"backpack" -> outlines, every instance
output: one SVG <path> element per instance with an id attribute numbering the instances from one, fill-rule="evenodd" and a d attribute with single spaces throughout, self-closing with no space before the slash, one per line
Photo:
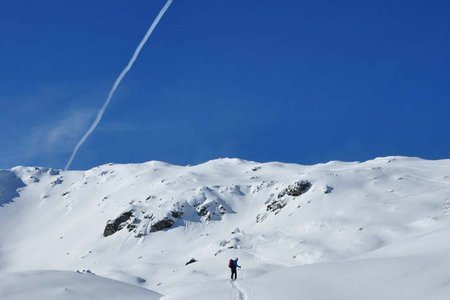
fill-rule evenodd
<path id="1" fill-rule="evenodd" d="M 231 268 L 233 267 L 233 261 L 231 258 L 228 263 L 228 267 Z"/>

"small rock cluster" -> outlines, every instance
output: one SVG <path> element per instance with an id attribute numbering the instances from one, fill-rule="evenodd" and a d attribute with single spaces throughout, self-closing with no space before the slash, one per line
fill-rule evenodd
<path id="1" fill-rule="evenodd" d="M 197 222 L 219 221 L 227 213 L 234 213 L 233 209 L 219 196 L 224 193 L 232 195 L 234 197 L 239 197 L 244 195 L 238 186 L 234 185 L 225 187 L 215 186 L 209 187 L 205 186 L 198 188 L 188 200 L 174 202 L 169 208 L 159 205 L 150 211 L 147 211 L 147 206 L 151 201 L 156 202 L 156 197 L 151 195 L 144 199 L 144 206 L 141 200 L 132 200 L 129 202 L 130 208 L 114 219 L 109 220 L 104 229 L 103 236 L 107 237 L 125 228 L 134 233 L 134 237 L 139 238 L 146 236 L 151 233 L 172 228 L 183 223 L 187 220 Z M 163 204 L 169 202 L 160 197 L 158 202 Z M 102 201 L 108 198 L 104 197 Z"/>
<path id="2" fill-rule="evenodd" d="M 171 227 L 172 227 L 175 222 L 172 220 L 168 218 L 165 218 L 151 225 L 150 230 L 150 232 L 154 232 L 170 228 Z"/>
<path id="3" fill-rule="evenodd" d="M 286 199 L 286 196 L 297 197 L 307 192 L 311 188 L 312 182 L 305 180 L 295 182 L 284 189 L 277 195 L 277 199 L 270 199 L 265 203 L 268 204 L 265 211 L 270 212 L 274 212 L 272 213 L 277 214 L 288 204 L 288 199 Z M 258 217 L 257 222 L 261 222 L 264 218 Z"/>
<path id="4" fill-rule="evenodd" d="M 278 194 L 278 198 L 281 198 L 287 195 L 287 196 L 291 196 L 296 197 L 301 195 L 305 193 L 310 189 L 312 185 L 310 181 L 305 180 L 301 180 L 303 181 L 298 181 L 291 185 L 290 185 Z"/>
<path id="5" fill-rule="evenodd" d="M 130 232 L 134 232 L 136 238 L 140 238 L 147 235 L 147 226 L 149 226 L 149 232 L 156 232 L 162 230 L 167 229 L 173 226 L 176 222 L 171 218 L 175 219 L 179 218 L 183 215 L 183 211 L 171 211 L 172 218 L 166 215 L 163 219 L 157 220 L 153 214 L 146 214 L 142 211 L 141 215 L 138 210 L 132 209 L 122 213 L 116 218 L 108 221 L 105 227 L 103 234 L 104 237 L 107 237 L 125 228 Z M 140 221 L 143 215 L 144 222 Z"/>
<path id="6" fill-rule="evenodd" d="M 129 211 L 122 213 L 120 216 L 113 220 L 109 220 L 106 225 L 103 234 L 104 237 L 110 236 L 123 228 L 127 225 L 127 221 L 129 221 L 133 216 L 133 211 Z"/>

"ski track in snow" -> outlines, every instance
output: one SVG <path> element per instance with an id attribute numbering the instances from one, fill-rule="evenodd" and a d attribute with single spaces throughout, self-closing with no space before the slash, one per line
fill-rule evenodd
<path id="1" fill-rule="evenodd" d="M 231 281 L 231 285 L 234 290 L 238 293 L 238 300 L 250 300 L 247 295 L 246 291 L 241 287 L 238 285 L 236 281 Z"/>
<path id="2" fill-rule="evenodd" d="M 443 184 L 450 185 L 450 182 L 441 180 L 427 178 L 420 176 L 415 175 L 413 174 L 409 174 L 408 177 L 417 179 L 428 182 L 433 183 Z"/>

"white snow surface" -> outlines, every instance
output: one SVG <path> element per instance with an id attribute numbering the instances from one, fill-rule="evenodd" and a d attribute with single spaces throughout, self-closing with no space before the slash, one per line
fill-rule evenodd
<path id="1" fill-rule="evenodd" d="M 62 299 L 120 299 L 125 297 L 168 300 L 185 299 L 397 299 L 450 299 L 450 160 L 428 160 L 404 157 L 385 157 L 363 162 L 333 162 L 308 166 L 275 162 L 261 163 L 236 159 L 219 159 L 193 166 L 180 166 L 154 161 L 141 164 L 108 164 L 85 171 L 64 171 L 35 167 L 19 167 L 0 171 L 0 299 Z M 240 268 L 236 282 L 229 281 L 228 259 L 239 257 Z M 116 233 L 104 236 L 105 225 L 111 226 L 121 216 Z M 299 186 L 303 188 L 300 194 L 289 192 Z M 186 265 L 192 258 L 196 261 Z"/>
<path id="2" fill-rule="evenodd" d="M 29 271 L 31 272 L 8 273 L 0 274 L 1 287 L 0 290 L 0 299 L 7 300 L 38 299 L 54 300 L 65 299 L 71 299 L 75 300 L 84 299 L 109 300 L 129 299 L 148 300 L 155 300 L 160 299 L 161 295 L 147 289 L 141 288 L 121 282 L 93 275 L 66 271 Z"/>

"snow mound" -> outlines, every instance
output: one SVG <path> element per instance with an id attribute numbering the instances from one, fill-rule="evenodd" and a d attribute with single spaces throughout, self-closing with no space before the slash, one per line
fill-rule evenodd
<path id="1" fill-rule="evenodd" d="M 30 272 L 8 273 L 0 273 L 0 299 L 5 300 L 27 300 L 31 299 L 40 300 L 68 300 L 72 299 L 76 300 L 83 299 L 109 300 L 118 299 L 138 299 L 153 300 L 160 299 L 161 295 L 155 292 L 117 281 L 90 274 L 79 273 L 66 271 L 32 271 Z"/>

